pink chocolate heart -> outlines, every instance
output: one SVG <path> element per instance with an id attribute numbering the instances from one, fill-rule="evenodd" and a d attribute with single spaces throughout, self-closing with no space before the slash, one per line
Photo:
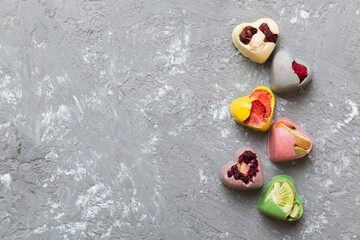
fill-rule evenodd
<path id="1" fill-rule="evenodd" d="M 268 155 L 270 159 L 274 162 L 281 162 L 288 161 L 300 158 L 305 156 L 311 151 L 312 147 L 312 142 L 311 138 L 307 133 L 303 131 L 293 122 L 289 119 L 285 118 L 280 118 L 275 120 L 271 126 L 269 131 L 268 138 Z M 280 122 L 289 127 L 296 130 L 311 141 L 310 148 L 307 149 L 305 154 L 298 156 L 297 157 L 293 148 L 295 145 L 295 138 L 290 132 L 283 128 L 276 127 Z"/>
<path id="2" fill-rule="evenodd" d="M 263 176 L 261 162 L 259 157 L 253 149 L 248 147 L 242 147 L 236 151 L 232 160 L 223 166 L 220 172 L 220 178 L 223 184 L 228 187 L 232 189 L 239 190 L 245 190 L 252 189 L 261 188 L 263 184 Z M 249 151 L 255 154 L 255 158 L 252 158 L 258 161 L 250 161 L 252 162 L 246 165 L 250 166 L 250 167 L 246 175 L 248 176 L 248 183 L 246 183 L 240 179 L 235 179 L 235 175 L 229 176 L 229 171 L 231 172 L 233 166 L 238 164 L 240 156 L 244 157 L 246 155 L 245 151 Z M 251 167 L 254 167 L 254 162 L 257 162 L 256 174 L 254 175 L 251 174 Z M 245 162 L 245 160 L 242 161 Z"/>

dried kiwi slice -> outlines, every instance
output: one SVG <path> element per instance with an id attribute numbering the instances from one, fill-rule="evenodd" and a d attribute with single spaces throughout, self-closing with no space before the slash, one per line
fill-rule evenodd
<path id="1" fill-rule="evenodd" d="M 296 203 L 292 210 L 290 214 L 290 217 L 296 219 L 298 217 L 301 207 L 301 205 L 297 204 Z"/>
<path id="2" fill-rule="evenodd" d="M 265 201 L 265 202 L 271 199 L 272 201 L 280 207 L 287 216 L 289 216 L 294 206 L 294 200 L 295 194 L 294 196 L 294 191 L 291 185 L 288 181 L 286 181 L 282 184 L 282 186 L 280 182 L 275 182 L 272 189 L 269 194 Z"/>

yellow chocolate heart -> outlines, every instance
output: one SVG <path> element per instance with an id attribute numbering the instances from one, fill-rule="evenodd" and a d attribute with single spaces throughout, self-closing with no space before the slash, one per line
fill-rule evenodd
<path id="1" fill-rule="evenodd" d="M 251 103 L 256 99 L 252 98 L 249 98 L 247 95 L 246 97 L 242 97 L 235 100 L 231 103 L 230 107 L 230 111 L 232 116 L 236 122 L 240 122 L 239 123 L 244 121 L 249 117 L 251 109 Z"/>
<path id="2" fill-rule="evenodd" d="M 241 124 L 252 129 L 260 131 L 265 132 L 269 129 L 273 114 L 275 103 L 275 98 L 271 90 L 266 87 L 261 86 L 256 88 L 249 96 L 239 98 L 233 101 L 230 106 L 230 111 L 231 115 L 237 123 Z"/>

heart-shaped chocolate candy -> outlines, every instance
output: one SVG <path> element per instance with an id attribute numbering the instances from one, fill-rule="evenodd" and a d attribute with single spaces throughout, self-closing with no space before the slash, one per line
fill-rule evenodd
<path id="1" fill-rule="evenodd" d="M 285 118 L 279 118 L 271 125 L 268 136 L 268 154 L 270 159 L 274 162 L 280 162 L 293 160 L 302 157 L 306 155 L 311 151 L 312 147 L 312 140 L 310 136 L 305 132 L 300 129 L 296 124 L 289 119 Z"/>
<path id="2" fill-rule="evenodd" d="M 296 58 L 289 50 L 285 48 L 280 50 L 275 53 L 270 69 L 270 81 L 273 92 L 280 93 L 295 90 L 300 88 L 308 84 L 311 80 L 312 72 L 308 64 Z"/>
<path id="3" fill-rule="evenodd" d="M 245 56 L 249 58 L 255 62 L 261 64 L 265 62 L 271 54 L 276 45 L 279 35 L 279 28 L 275 21 L 269 18 L 263 18 L 251 23 L 244 23 L 240 24 L 233 29 L 232 36 L 233 42 L 237 49 Z"/>
<path id="4" fill-rule="evenodd" d="M 275 98 L 271 90 L 266 87 L 261 86 L 257 87 L 249 96 L 239 98 L 233 101 L 230 106 L 230 112 L 235 121 L 243 125 L 256 130 L 260 131 L 265 132 L 269 129 L 271 121 L 273 114 L 275 102 Z"/>
<path id="5" fill-rule="evenodd" d="M 303 207 L 302 202 L 296 191 L 295 183 L 293 179 L 286 175 L 279 175 L 274 177 L 271 181 L 267 186 L 260 199 L 258 203 L 258 210 L 263 214 L 279 219 L 287 221 L 294 221 L 302 217 L 303 213 Z"/>
<path id="6" fill-rule="evenodd" d="M 252 189 L 261 188 L 263 184 L 263 178 L 261 162 L 259 157 L 253 149 L 248 147 L 242 147 L 236 151 L 232 160 L 223 166 L 220 172 L 220 178 L 223 184 L 228 187 L 232 189 L 239 190 L 245 190 Z"/>

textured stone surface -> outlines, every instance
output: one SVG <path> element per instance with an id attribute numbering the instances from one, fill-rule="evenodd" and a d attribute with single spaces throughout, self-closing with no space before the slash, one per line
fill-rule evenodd
<path id="1" fill-rule="evenodd" d="M 0 3 L 0 239 L 109 239 L 113 238 L 184 239 L 234 238 L 245 239 L 359 239 L 360 190 L 359 183 L 359 103 L 360 50 L 359 46 L 360 6 L 359 1 L 240 1 L 236 0 L 212 1 L 76 0 L 7 0 Z M 232 28 L 243 21 L 251 22 L 262 17 L 270 17 L 279 23 L 280 31 L 279 47 L 286 46 L 298 57 L 311 64 L 314 71 L 313 80 L 305 90 L 292 94 L 276 95 L 275 117 L 289 117 L 312 136 L 314 147 L 308 157 L 290 163 L 274 164 L 267 158 L 267 136 L 236 124 L 230 116 L 228 108 L 233 99 L 247 95 L 258 85 L 269 86 L 268 64 L 258 65 L 243 57 L 234 47 L 231 38 Z M 238 192 L 224 188 L 219 179 L 219 170 L 241 146 L 252 146 L 262 158 L 265 185 L 277 174 L 287 174 L 293 177 L 305 208 L 303 218 L 295 223 L 278 222 L 258 213 L 256 206 L 262 191 Z"/>

